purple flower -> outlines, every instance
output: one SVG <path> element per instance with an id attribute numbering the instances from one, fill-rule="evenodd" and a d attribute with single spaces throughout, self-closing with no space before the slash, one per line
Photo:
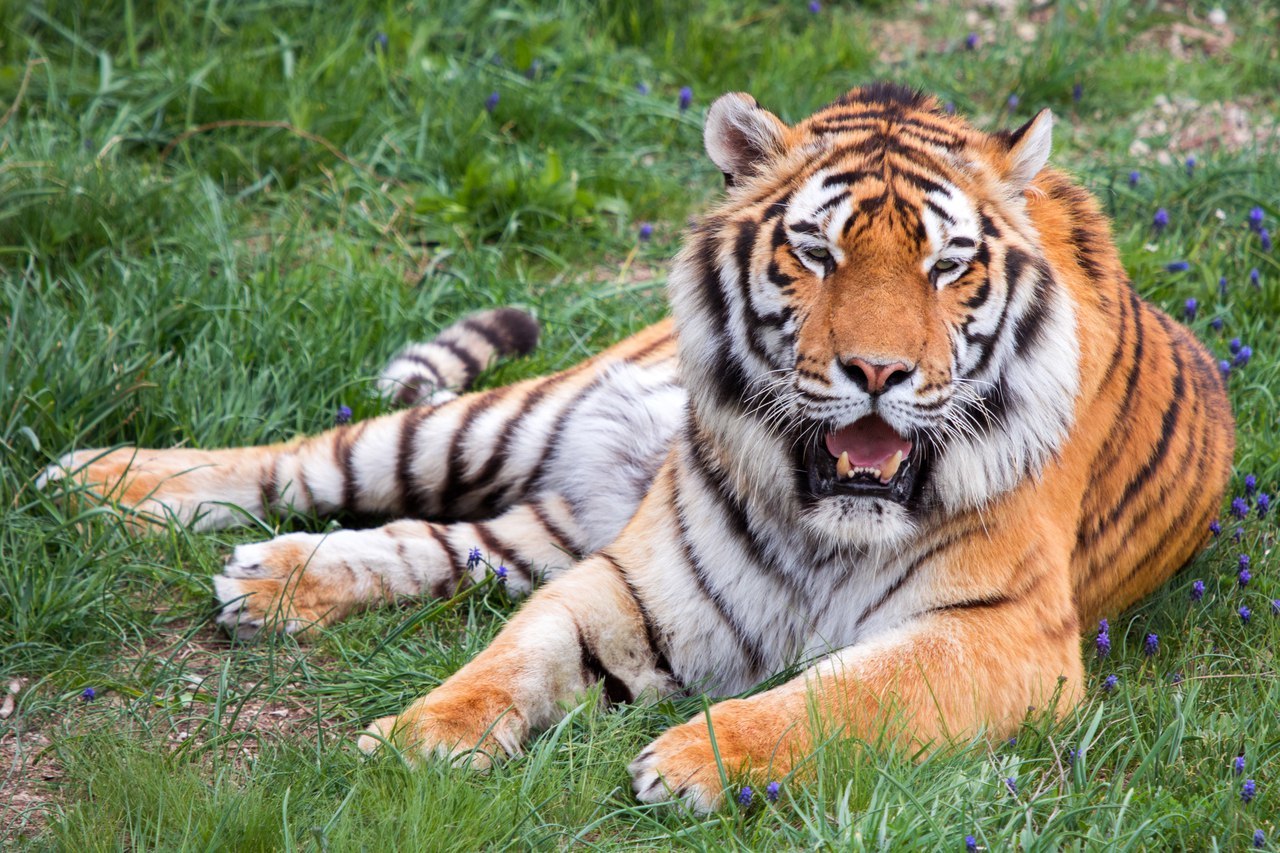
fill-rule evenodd
<path id="1" fill-rule="evenodd" d="M 1246 567 L 1240 569 L 1238 573 L 1238 583 L 1241 588 L 1246 588 L 1252 578 L 1250 570 Z"/>
<path id="2" fill-rule="evenodd" d="M 1179 672 L 1174 672 L 1171 677 L 1171 684 L 1176 685 L 1181 684 L 1183 680 L 1183 675 Z"/>
<path id="3" fill-rule="evenodd" d="M 1106 618 L 1099 620 L 1099 631 L 1102 633 L 1109 633 L 1109 622 Z"/>
<path id="4" fill-rule="evenodd" d="M 1231 373 L 1231 363 L 1226 360 L 1221 360 L 1219 363 L 1219 369 L 1225 379 Z"/>
<path id="5" fill-rule="evenodd" d="M 1225 276 L 1221 276 L 1219 280 L 1219 289 L 1220 295 L 1226 297 L 1228 290 L 1228 280 Z"/>
<path id="6" fill-rule="evenodd" d="M 954 115 L 956 111 L 956 104 L 952 101 L 948 101 L 944 103 L 943 108 L 944 112 L 948 115 Z"/>
<path id="7" fill-rule="evenodd" d="M 645 242 L 649 241 L 651 239 L 653 232 L 653 228 L 652 224 L 646 222 L 641 224 L 638 231 L 638 237 L 640 241 Z"/>
<path id="8" fill-rule="evenodd" d="M 742 806 L 747 807 L 751 805 L 754 796 L 752 788 L 748 786 L 744 786 L 741 790 L 738 796 L 738 801 Z"/>
<path id="9" fill-rule="evenodd" d="M 1280 616 L 1280 599 L 1273 599 L 1271 602 L 1271 610 L 1272 614 L 1276 616 Z"/>
<path id="10" fill-rule="evenodd" d="M 382 32 L 378 32 L 374 37 L 371 44 L 371 48 L 376 52 L 384 53 L 388 50 L 389 39 L 386 33 Z"/>
<path id="11" fill-rule="evenodd" d="M 484 101 L 484 107 L 487 112 L 492 113 L 494 112 L 500 100 L 500 93 L 494 90 Z"/>
<path id="12" fill-rule="evenodd" d="M 1078 82 L 1073 85 L 1072 95 L 1073 102 L 1079 103 L 1082 99 L 1083 95 L 1083 84 Z"/>
<path id="13" fill-rule="evenodd" d="M 467 565 L 468 570 L 472 569 L 480 563 L 482 559 L 481 551 L 478 547 L 474 547 L 468 552 Z"/>
<path id="14" fill-rule="evenodd" d="M 96 697 L 96 690 L 92 687 L 86 687 L 81 694 L 81 700 L 85 702 L 93 701 Z"/>
<path id="15" fill-rule="evenodd" d="M 812 0 L 808 5 L 808 9 L 811 13 L 816 14 L 820 13 L 822 9 L 821 3 L 816 0 Z"/>
<path id="16" fill-rule="evenodd" d="M 1243 367 L 1247 365 L 1252 355 L 1251 346 L 1243 345 L 1235 357 L 1233 366 L 1238 367 Z"/>
<path id="17" fill-rule="evenodd" d="M 766 799 L 771 803 L 776 802 L 779 796 L 780 790 L 780 783 L 776 781 L 771 781 L 766 788 Z"/>
<path id="18" fill-rule="evenodd" d="M 1210 327 L 1215 331 L 1221 332 L 1224 324 L 1222 317 L 1214 317 L 1210 322 Z"/>
<path id="19" fill-rule="evenodd" d="M 494 570 L 494 574 L 501 582 L 505 582 L 508 576 L 508 570 L 506 566 L 500 564 L 498 568 Z"/>
<path id="20" fill-rule="evenodd" d="M 1104 681 L 1102 687 L 1103 692 L 1107 694 L 1114 692 L 1118 685 L 1119 680 L 1117 675 L 1111 674 Z"/>
<path id="21" fill-rule="evenodd" d="M 1153 218 L 1153 227 L 1158 233 L 1168 226 L 1169 222 L 1169 216 L 1166 208 L 1158 208 Z"/>
<path id="22" fill-rule="evenodd" d="M 1016 736 L 1008 739 L 1007 744 L 1010 748 L 1016 747 L 1017 743 L 1017 739 Z"/>
<path id="23" fill-rule="evenodd" d="M 1221 533 L 1221 526 L 1219 521 L 1216 519 L 1209 523 L 1209 530 L 1214 537 L 1218 537 Z"/>
<path id="24" fill-rule="evenodd" d="M 1018 792 L 1016 780 L 1014 777 L 1008 777 L 1003 781 L 1011 795 L 1017 796 Z"/>
<path id="25" fill-rule="evenodd" d="M 1140 180 L 1140 172 L 1136 170 L 1132 170 L 1128 176 L 1128 182 L 1130 187 L 1136 187 Z"/>
<path id="26" fill-rule="evenodd" d="M 1249 624 L 1252 614 L 1250 609 L 1246 606 L 1241 606 L 1237 612 L 1241 620 L 1245 625 Z"/>
<path id="27" fill-rule="evenodd" d="M 1248 513 L 1248 504 L 1242 497 L 1237 497 L 1232 500 L 1231 507 L 1231 511 L 1234 516 L 1239 519 L 1244 519 Z"/>
<path id="28" fill-rule="evenodd" d="M 1103 659 L 1108 655 L 1111 649 L 1111 642 L 1109 638 L 1109 624 L 1105 618 L 1099 622 L 1099 627 L 1096 639 L 1096 646 L 1098 658 Z"/>
<path id="29" fill-rule="evenodd" d="M 353 414 L 351 409 L 345 405 L 340 405 L 335 414 L 334 419 L 335 425 L 344 425 L 349 423 L 352 419 Z"/>
<path id="30" fill-rule="evenodd" d="M 1256 232 L 1261 228 L 1265 217 L 1265 213 L 1261 207 L 1256 206 L 1251 208 L 1248 214 L 1248 222 L 1250 229 Z"/>
<path id="31" fill-rule="evenodd" d="M 1149 657 L 1153 656 L 1158 652 L 1159 646 L 1159 639 L 1157 633 L 1150 633 L 1146 635 L 1144 642 L 1144 653 Z"/>
<path id="32" fill-rule="evenodd" d="M 1246 495 L 1251 495 L 1256 491 L 1257 485 L 1256 475 L 1252 474 L 1247 474 L 1244 480 L 1244 486 Z"/>
<path id="33" fill-rule="evenodd" d="M 1256 849 L 1261 849 L 1265 846 L 1266 840 L 1265 832 L 1261 829 L 1256 829 L 1253 835 L 1253 847 Z"/>
<path id="34" fill-rule="evenodd" d="M 1265 517 L 1269 510 L 1270 498 L 1268 494 L 1264 493 L 1260 493 L 1257 498 L 1257 513 L 1260 518 Z"/>
<path id="35" fill-rule="evenodd" d="M 1198 309 L 1198 301 L 1193 297 L 1187 299 L 1184 305 L 1184 312 L 1188 321 L 1194 321 L 1196 317 Z"/>
<path id="36" fill-rule="evenodd" d="M 1252 286 L 1256 288 L 1260 288 L 1260 272 L 1258 268 L 1252 268 L 1249 275 L 1249 279 Z"/>
<path id="37" fill-rule="evenodd" d="M 1241 570 L 1246 570 L 1250 568 L 1251 562 L 1250 558 L 1248 554 L 1240 554 L 1238 558 L 1238 565 Z"/>
<path id="38" fill-rule="evenodd" d="M 1010 111 L 1016 110 L 1019 107 L 1020 99 L 1017 94 L 1010 94 L 1007 100 L 1007 106 Z"/>
<path id="39" fill-rule="evenodd" d="M 977 839 L 972 835 L 966 835 L 964 839 L 965 849 L 968 853 L 975 853 L 978 849 Z"/>
<path id="40" fill-rule="evenodd" d="M 1261 250 L 1265 252 L 1271 252 L 1273 247 L 1271 237 L 1268 228 L 1261 228 L 1258 232 Z"/>
<path id="41" fill-rule="evenodd" d="M 1233 541 L 1238 543 L 1241 539 L 1243 535 L 1244 531 L 1243 527 L 1237 526 L 1233 533 Z"/>
<path id="42" fill-rule="evenodd" d="M 1197 580 L 1193 583 L 1190 595 L 1191 601 L 1198 602 L 1202 600 L 1205 593 L 1205 583 L 1201 580 Z"/>
<path id="43" fill-rule="evenodd" d="M 636 84 L 636 91 L 641 95 L 648 95 L 650 91 L 650 87 L 645 82 L 641 81 Z"/>
<path id="44" fill-rule="evenodd" d="M 1190 263 L 1186 261 L 1174 261 L 1176 262 L 1171 262 L 1166 265 L 1166 270 L 1169 272 L 1184 272 L 1190 269 Z"/>
<path id="45" fill-rule="evenodd" d="M 1245 770 L 1246 760 L 1244 755 L 1239 755 L 1233 759 L 1232 764 L 1234 775 L 1241 776 Z"/>
<path id="46" fill-rule="evenodd" d="M 971 32 L 966 36 L 965 43 L 965 48 L 971 51 L 976 50 L 979 44 L 979 38 L 976 32 Z"/>
<path id="47" fill-rule="evenodd" d="M 1252 779 L 1246 779 L 1242 786 L 1240 795 L 1242 800 L 1245 804 L 1249 804 L 1255 797 L 1257 792 L 1256 782 Z"/>
<path id="48" fill-rule="evenodd" d="M 1243 345 L 1239 338 L 1234 338 L 1229 341 L 1229 350 L 1232 355 L 1239 353 Z"/>
<path id="49" fill-rule="evenodd" d="M 1195 156 L 1189 156 L 1185 162 L 1186 169 L 1188 177 L 1192 176 L 1197 163 Z"/>
<path id="50" fill-rule="evenodd" d="M 688 86 L 683 86 L 679 92 L 679 108 L 682 112 L 687 110 L 692 105 L 693 95 L 692 89 Z"/>

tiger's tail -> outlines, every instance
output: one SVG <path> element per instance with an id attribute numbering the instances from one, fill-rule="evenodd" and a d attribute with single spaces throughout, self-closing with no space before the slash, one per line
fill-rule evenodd
<path id="1" fill-rule="evenodd" d="M 376 384 L 383 395 L 399 405 L 440 404 L 468 388 L 480 372 L 500 358 L 528 354 L 536 346 L 540 330 L 538 322 L 528 313 L 514 308 L 497 308 L 470 315 L 444 329 L 432 341 L 409 344 L 394 356 L 380 373 Z"/>

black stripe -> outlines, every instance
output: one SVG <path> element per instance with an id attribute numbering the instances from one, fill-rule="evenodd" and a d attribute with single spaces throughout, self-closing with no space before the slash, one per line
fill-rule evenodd
<path id="1" fill-rule="evenodd" d="M 280 454 L 273 454 L 271 464 L 264 478 L 260 480 L 259 486 L 260 498 L 262 502 L 264 513 L 269 512 L 279 499 L 278 471 L 281 459 Z"/>
<path id="2" fill-rule="evenodd" d="M 496 403 L 501 401 L 512 386 L 504 386 L 473 397 L 463 398 L 471 402 L 461 421 L 455 429 L 450 441 L 447 458 L 447 469 L 445 481 L 441 488 L 438 504 L 440 516 L 451 519 L 463 517 L 456 507 L 468 485 L 465 473 L 467 462 L 462 453 L 463 445 L 476 419 Z"/>
<path id="3" fill-rule="evenodd" d="M 587 684 L 603 682 L 606 703 L 611 706 L 623 703 L 631 703 L 634 699 L 633 693 L 624 681 L 608 669 L 602 662 L 579 625 L 575 622 L 576 638 L 580 648 L 581 669 L 587 674 L 584 680 Z"/>
<path id="4" fill-rule="evenodd" d="M 598 555 L 612 565 L 627 590 L 637 609 L 644 629 L 646 640 L 654 660 L 654 668 L 678 682 L 679 682 L 667 657 L 657 626 L 637 589 L 633 584 L 620 560 L 607 550 L 601 550 Z"/>
<path id="5" fill-rule="evenodd" d="M 462 579 L 466 567 L 455 551 L 439 526 L 429 522 L 424 522 L 425 529 L 442 549 L 446 555 L 449 565 L 449 574 L 442 589 L 432 592 L 438 598 L 448 598 L 455 594 Z"/>
<path id="6" fill-rule="evenodd" d="M 473 354 L 463 347 L 447 340 L 437 339 L 434 344 L 449 352 L 463 364 L 468 376 L 468 381 L 480 373 L 483 366 L 477 360 Z"/>
<path id="7" fill-rule="evenodd" d="M 463 328 L 472 332 L 481 337 L 497 352 L 506 352 L 510 346 L 510 342 L 502 337 L 496 332 L 473 318 L 468 318 L 460 324 Z"/>
<path id="8" fill-rule="evenodd" d="M 437 388 L 446 388 L 448 385 L 443 378 L 437 367 L 428 357 L 410 352 L 405 352 L 396 356 L 393 362 L 402 360 L 407 361 L 424 368 L 429 371 Z"/>
<path id="9" fill-rule="evenodd" d="M 413 472 L 413 459 L 416 454 L 416 445 L 417 433 L 428 416 L 434 410 L 424 407 L 418 407 L 408 411 L 402 417 L 397 453 L 395 474 L 401 514 L 406 517 L 424 518 L 430 514 L 430 494 L 422 489 L 417 482 Z"/>
<path id="10" fill-rule="evenodd" d="M 538 521 L 552 538 L 553 544 L 577 558 L 581 556 L 579 547 L 568 533 L 553 521 L 540 500 L 529 502 L 528 507 Z"/>
<path id="11" fill-rule="evenodd" d="M 342 484 L 341 509 L 353 509 L 357 507 L 358 490 L 353 463 L 354 447 L 365 427 L 365 422 L 358 425 L 340 427 L 334 445 L 334 454 L 342 475 Z"/>
<path id="12" fill-rule="evenodd" d="M 1025 313 L 1014 324 L 1014 348 L 1016 353 L 1025 354 L 1029 348 L 1036 346 L 1041 342 L 1048 313 L 1050 296 L 1054 283 L 1049 270 L 1042 262 L 1036 263 L 1037 278 L 1030 305 Z"/>
<path id="13" fill-rule="evenodd" d="M 525 581 L 531 585 L 533 578 L 532 565 L 513 549 L 501 541 L 485 522 L 476 522 L 472 525 L 480 541 L 481 546 L 490 553 L 498 556 L 500 565 L 510 564 Z"/>

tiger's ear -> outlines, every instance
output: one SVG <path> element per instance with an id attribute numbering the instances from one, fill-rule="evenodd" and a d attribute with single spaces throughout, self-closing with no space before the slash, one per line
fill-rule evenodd
<path id="1" fill-rule="evenodd" d="M 1013 131 L 1000 134 L 995 137 L 1004 143 L 1006 153 L 1002 169 L 1004 179 L 1011 188 L 1020 194 L 1047 162 L 1051 151 L 1053 116 L 1050 110 L 1046 108 L 1025 124 Z"/>
<path id="2" fill-rule="evenodd" d="M 755 175 L 770 161 L 786 150 L 787 125 L 770 112 L 761 108 L 751 96 L 743 93 L 729 93 L 718 98 L 708 110 L 704 131 L 704 144 L 710 158 L 724 174 L 727 185 L 732 186 L 739 179 Z"/>

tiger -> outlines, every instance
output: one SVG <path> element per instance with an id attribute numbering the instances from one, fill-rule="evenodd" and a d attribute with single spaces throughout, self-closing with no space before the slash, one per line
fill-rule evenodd
<path id="1" fill-rule="evenodd" d="M 704 148 L 726 183 L 723 196 L 690 224 L 667 281 L 671 317 L 564 371 L 486 390 L 462 391 L 489 358 L 528 349 L 538 330 L 529 316 L 513 311 L 477 315 L 392 360 L 383 387 L 412 407 L 282 444 L 246 449 L 80 451 L 45 472 L 165 523 L 169 519 L 208 529 L 274 513 L 348 513 L 397 519 L 381 527 L 288 535 L 236 547 L 214 584 L 221 624 L 240 636 L 317 630 L 358 609 L 408 597 L 447 596 L 500 570 L 509 591 L 527 598 L 485 650 L 399 714 L 371 721 L 357 746 L 483 768 L 514 754 L 587 697 L 609 706 L 701 693 L 724 698 L 650 742 L 628 767 L 636 798 L 710 812 L 724 804 L 728 781 L 801 778 L 815 749 L 832 737 L 923 751 L 961 738 L 1007 738 L 1033 708 L 1062 718 L 1083 698 L 1082 629 L 1142 599 L 1204 548 L 1226 487 L 1234 450 L 1234 420 L 1217 364 L 1190 332 L 1135 292 L 1096 199 L 1049 163 L 1054 115 L 1046 109 L 1016 129 L 984 132 L 930 95 L 891 82 L 860 86 L 791 126 L 741 92 L 720 96 L 705 115 Z"/>

